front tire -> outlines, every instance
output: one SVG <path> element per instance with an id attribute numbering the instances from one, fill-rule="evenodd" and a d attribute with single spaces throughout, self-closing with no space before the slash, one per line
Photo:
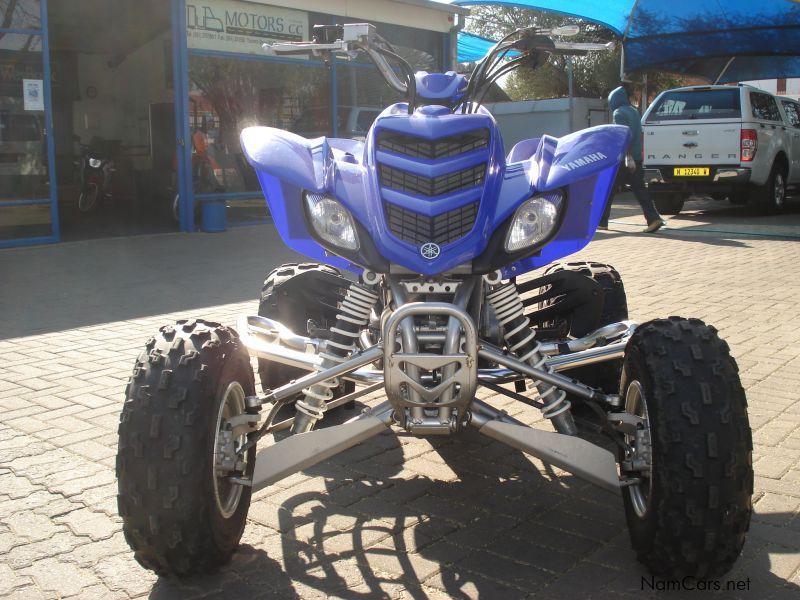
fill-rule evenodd
<path id="1" fill-rule="evenodd" d="M 223 427 L 224 420 L 245 412 L 245 396 L 254 395 L 254 379 L 247 352 L 242 346 L 235 331 L 212 322 L 185 320 L 163 328 L 147 345 L 138 359 L 126 391 L 126 398 L 120 420 L 117 461 L 118 505 L 125 537 L 140 565 L 161 575 L 183 576 L 214 571 L 229 561 L 243 534 L 252 489 L 229 482 L 227 476 L 233 472 L 250 475 L 255 462 L 255 447 L 248 449 L 243 463 L 231 468 L 234 453 L 246 440 L 246 434 L 239 433 L 237 438 Z"/>
<path id="2" fill-rule="evenodd" d="M 632 545 L 640 561 L 656 576 L 710 578 L 719 577 L 729 570 L 742 550 L 752 511 L 753 474 L 751 458 L 752 442 L 746 409 L 746 398 L 738 376 L 738 369 L 726 343 L 719 338 L 715 329 L 698 320 L 671 317 L 640 325 L 626 348 L 621 386 L 627 412 L 640 416 L 644 424 L 635 435 L 625 436 L 634 449 L 634 458 L 650 458 L 647 468 L 631 470 L 621 466 L 622 474 L 640 481 L 623 489 L 623 499 Z"/>
<path id="3" fill-rule="evenodd" d="M 80 212 L 87 213 L 91 212 L 97 207 L 99 196 L 99 188 L 97 184 L 93 182 L 87 183 L 86 190 L 81 191 L 78 200 L 78 207 Z"/>

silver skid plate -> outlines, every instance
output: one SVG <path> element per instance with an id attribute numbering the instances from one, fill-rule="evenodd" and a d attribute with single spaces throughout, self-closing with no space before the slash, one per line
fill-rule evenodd
<path id="1" fill-rule="evenodd" d="M 536 429 L 523 425 L 519 425 L 492 419 L 479 427 L 479 432 L 540 459 L 608 490 L 618 492 L 620 488 L 618 472 L 614 455 L 608 451 L 580 438 Z"/>
<path id="2" fill-rule="evenodd" d="M 264 488 L 297 472 L 310 467 L 384 431 L 390 425 L 392 409 L 387 402 L 356 418 L 343 424 L 291 436 L 259 451 L 256 456 L 256 461 L 252 478 L 252 487 L 254 491 Z"/>

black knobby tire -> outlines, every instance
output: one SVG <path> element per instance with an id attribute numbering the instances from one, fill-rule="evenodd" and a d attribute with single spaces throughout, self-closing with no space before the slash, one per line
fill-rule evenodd
<path id="1" fill-rule="evenodd" d="M 683 193 L 669 192 L 653 192 L 652 195 L 655 207 L 661 215 L 676 215 L 680 213 L 683 208 L 685 200 Z"/>
<path id="2" fill-rule="evenodd" d="M 741 552 L 752 513 L 753 473 L 751 459 L 752 441 L 746 409 L 746 399 L 738 374 L 738 369 L 726 343 L 718 337 L 716 330 L 699 320 L 671 317 L 646 323 L 637 329 L 626 349 L 622 383 L 623 397 L 630 412 L 638 394 L 647 410 L 652 448 L 652 470 L 642 475 L 642 483 L 623 489 L 623 499 L 632 545 L 639 559 L 653 574 L 664 577 L 719 577 L 729 570 Z"/>
<path id="3" fill-rule="evenodd" d="M 620 274 L 613 266 L 607 264 L 595 262 L 574 262 L 554 265 L 545 270 L 545 274 L 562 271 L 571 271 L 580 273 L 592 279 L 599 284 L 603 292 L 603 300 L 599 326 L 610 324 L 628 319 L 628 311 L 626 294 Z M 607 393 L 617 393 L 622 369 L 622 360 L 619 359 L 563 371 L 564 374 L 590 386 L 601 389 Z M 568 332 L 574 337 L 580 337 L 591 332 L 588 331 L 577 331 L 571 323 Z M 579 401 L 574 404 L 576 408 L 580 405 Z"/>
<path id="4" fill-rule="evenodd" d="M 307 323 L 309 318 L 315 318 L 320 326 L 325 319 L 322 314 L 323 310 L 321 306 L 309 305 L 305 298 L 289 293 L 283 289 L 290 280 L 310 271 L 339 276 L 340 272 L 332 266 L 318 263 L 289 263 L 280 266 L 269 273 L 263 284 L 260 296 L 258 315 L 278 321 L 299 335 L 308 336 Z M 259 375 L 263 390 L 274 389 L 309 373 L 305 370 L 265 360 L 258 359 Z M 330 308 L 326 317 L 330 320 Z"/>
<path id="5" fill-rule="evenodd" d="M 755 194 L 760 211 L 766 214 L 774 214 L 782 212 L 785 208 L 786 204 L 786 169 L 780 162 L 776 162 L 772 167 L 771 171 L 766 183 L 762 186 L 756 187 Z"/>
<path id="6" fill-rule="evenodd" d="M 198 321 L 179 321 L 174 327 L 166 326 L 149 342 L 138 359 L 126 391 L 126 399 L 120 419 L 117 461 L 118 505 L 125 537 L 141 565 L 161 575 L 183 576 L 213 571 L 228 562 L 238 545 L 244 529 L 251 496 L 251 488 L 236 486 L 214 476 L 214 458 L 217 422 L 223 397 L 230 388 L 253 396 L 255 384 L 248 354 L 241 344 L 235 331 L 214 322 Z M 247 452 L 245 474 L 250 474 L 255 462 L 255 446 Z"/>

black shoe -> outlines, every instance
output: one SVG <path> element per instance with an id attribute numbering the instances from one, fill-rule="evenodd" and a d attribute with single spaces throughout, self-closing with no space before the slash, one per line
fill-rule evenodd
<path id="1" fill-rule="evenodd" d="M 654 233 L 667 224 L 662 218 L 657 218 L 648 224 L 647 228 L 645 230 L 646 233 Z"/>
<path id="2" fill-rule="evenodd" d="M 599 230 L 608 230 L 608 224 L 602 224 L 602 223 L 597 226 L 598 231 Z"/>

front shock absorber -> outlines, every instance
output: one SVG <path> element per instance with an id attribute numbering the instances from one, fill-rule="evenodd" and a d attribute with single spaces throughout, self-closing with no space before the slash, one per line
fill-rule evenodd
<path id="1" fill-rule="evenodd" d="M 545 366 L 546 356 L 540 352 L 541 345 L 535 338 L 536 334 L 528 318 L 524 315 L 522 302 L 515 284 L 510 282 L 496 286 L 487 296 L 502 326 L 508 350 L 525 362 L 535 368 L 546 368 L 550 373 L 554 370 Z M 542 410 L 543 417 L 550 419 L 558 432 L 569 435 L 577 435 L 577 430 L 570 409 L 571 404 L 566 398 L 566 393 L 553 385 L 542 382 L 534 382 L 538 392 L 545 406 Z"/>
<path id="2" fill-rule="evenodd" d="M 319 354 L 322 359 L 319 370 L 329 369 L 345 361 L 355 349 L 361 330 L 369 324 L 371 310 L 378 299 L 378 294 L 363 285 L 353 283 L 349 287 L 347 293 L 339 308 L 335 325 L 331 329 L 332 336 L 326 343 L 324 351 Z M 337 377 L 313 385 L 303 390 L 304 398 L 296 402 L 296 414 L 291 433 L 301 433 L 311 430 L 317 421 L 322 418 L 327 402 L 333 398 L 332 389 L 340 385 Z"/>

